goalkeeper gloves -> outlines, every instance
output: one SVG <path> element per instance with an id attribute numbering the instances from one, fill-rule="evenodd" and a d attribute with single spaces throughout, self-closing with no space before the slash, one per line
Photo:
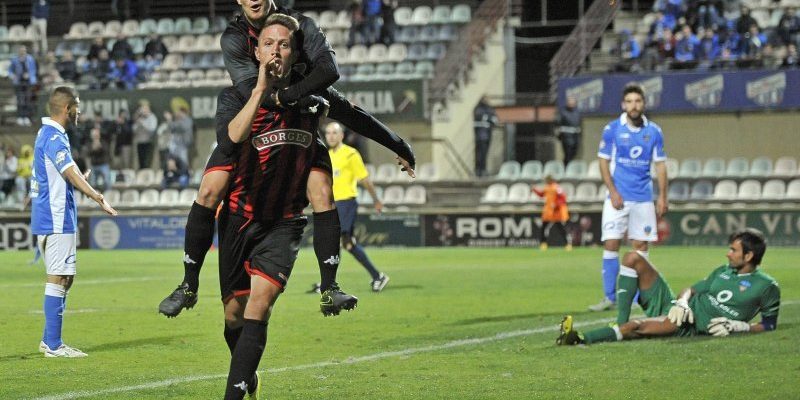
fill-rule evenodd
<path id="1" fill-rule="evenodd" d="M 694 317 L 693 313 L 688 304 L 688 301 L 684 298 L 680 298 L 672 303 L 675 304 L 671 307 L 668 313 L 668 318 L 674 325 L 681 326 L 685 321 L 692 325 L 694 322 Z"/>
<path id="2" fill-rule="evenodd" d="M 718 317 L 710 320 L 710 322 L 707 328 L 709 333 L 710 334 L 716 337 L 722 337 L 727 336 L 731 333 L 742 332 L 746 332 L 750 331 L 750 324 L 744 321 L 732 320 L 725 317 Z"/>

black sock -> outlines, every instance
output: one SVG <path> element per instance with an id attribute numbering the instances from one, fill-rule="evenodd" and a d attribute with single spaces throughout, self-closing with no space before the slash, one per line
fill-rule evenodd
<path id="1" fill-rule="evenodd" d="M 229 328 L 226 323 L 224 331 L 224 336 L 232 356 L 236 345 L 242 333 L 243 327 L 235 328 Z"/>
<path id="2" fill-rule="evenodd" d="M 339 242 L 341 233 L 341 228 L 337 209 L 327 211 L 313 214 L 313 243 L 315 254 L 318 260 L 320 271 L 321 281 L 320 288 L 323 292 L 329 288 L 335 281 L 340 259 L 340 246 Z"/>
<path id="3" fill-rule="evenodd" d="M 267 322 L 249 319 L 245 319 L 241 334 L 232 356 L 225 394 L 225 400 L 241 399 L 250 391 L 255 383 L 254 378 L 258 365 L 263 354 L 267 339 Z"/>
<path id="4" fill-rule="evenodd" d="M 185 229 L 184 252 L 184 256 L 183 261 L 185 270 L 185 274 L 183 282 L 188 283 L 190 291 L 197 293 L 199 285 L 199 275 L 206 255 L 213 242 L 215 210 L 203 206 L 194 202 L 189 213 Z"/>

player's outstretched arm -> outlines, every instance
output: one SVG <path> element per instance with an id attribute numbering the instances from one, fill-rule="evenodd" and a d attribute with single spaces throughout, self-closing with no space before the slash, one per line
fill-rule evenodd
<path id="1" fill-rule="evenodd" d="M 85 177 L 74 164 L 73 166 L 66 169 L 62 174 L 65 180 L 69 181 L 74 187 L 100 205 L 103 210 L 110 215 L 115 216 L 119 213 L 105 200 L 103 195 L 96 191 L 87 181 Z"/>

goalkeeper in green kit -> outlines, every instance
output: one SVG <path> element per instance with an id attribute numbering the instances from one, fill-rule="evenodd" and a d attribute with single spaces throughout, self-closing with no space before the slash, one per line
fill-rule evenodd
<path id="1" fill-rule="evenodd" d="M 661 274 L 644 257 L 633 251 L 624 256 L 619 277 L 617 299 L 619 310 L 618 324 L 585 332 L 574 331 L 572 316 L 566 316 L 562 322 L 560 334 L 556 342 L 559 345 L 573 345 L 651 337 L 706 335 L 727 336 L 733 333 L 757 333 L 776 329 L 780 302 L 780 292 L 777 282 L 758 268 L 766 250 L 766 244 L 763 233 L 749 228 L 731 235 L 729 241 L 728 264 L 718 267 L 705 279 L 681 291 L 676 300 Z M 628 321 L 630 307 L 637 289 L 641 292 L 639 300 L 647 318 Z M 762 318 L 759 323 L 750 324 L 750 320 L 760 313 Z"/>

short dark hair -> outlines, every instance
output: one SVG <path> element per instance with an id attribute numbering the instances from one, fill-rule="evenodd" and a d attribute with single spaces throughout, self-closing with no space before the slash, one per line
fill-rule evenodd
<path id="1" fill-rule="evenodd" d="M 742 246 L 743 254 L 750 252 L 753 252 L 753 258 L 751 262 L 754 266 L 759 266 L 765 253 L 767 245 L 766 240 L 762 232 L 753 228 L 745 228 L 744 230 L 738 231 L 730 235 L 729 240 L 731 244 L 737 240 L 739 240 Z"/>
<path id="2" fill-rule="evenodd" d="M 300 30 L 300 26 L 298 21 L 293 17 L 286 14 L 279 13 L 276 13 L 269 15 L 264 24 L 264 28 L 271 25 L 281 25 L 287 28 L 290 32 L 290 34 L 294 34 L 296 31 Z"/>
<path id="3" fill-rule="evenodd" d="M 59 86 L 54 89 L 50 96 L 48 102 L 49 112 L 52 113 L 53 111 L 65 106 L 71 106 L 76 100 L 78 96 L 77 92 L 74 88 L 67 86 Z"/>
<path id="4" fill-rule="evenodd" d="M 622 96 L 623 100 L 627 94 L 631 93 L 635 93 L 639 94 L 642 98 L 643 99 L 645 99 L 645 96 L 643 87 L 637 83 L 630 83 L 625 86 L 623 90 Z"/>

